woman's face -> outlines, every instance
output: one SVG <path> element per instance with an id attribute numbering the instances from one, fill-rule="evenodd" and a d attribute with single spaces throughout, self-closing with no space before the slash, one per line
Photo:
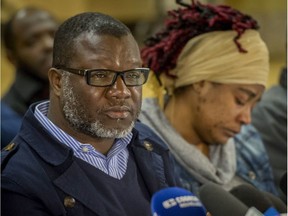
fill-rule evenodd
<path id="1" fill-rule="evenodd" d="M 229 138 L 233 137 L 240 132 L 241 126 L 244 124 L 249 124 L 251 121 L 251 113 L 252 109 L 260 98 L 264 90 L 264 86 L 255 84 L 244 85 L 240 84 L 218 84 L 206 81 L 203 81 L 187 88 L 185 95 L 188 109 L 190 110 L 190 129 L 194 135 L 195 142 L 199 142 L 207 144 L 225 144 Z M 189 97 L 194 99 L 190 100 L 187 100 Z"/>

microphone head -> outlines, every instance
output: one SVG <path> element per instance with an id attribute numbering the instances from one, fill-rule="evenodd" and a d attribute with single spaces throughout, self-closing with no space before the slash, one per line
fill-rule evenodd
<path id="1" fill-rule="evenodd" d="M 270 193 L 263 191 L 261 191 L 264 196 L 270 200 L 270 201 L 277 210 L 278 212 L 283 213 L 287 213 L 287 205 L 278 197 Z"/>
<path id="2" fill-rule="evenodd" d="M 201 187 L 199 191 L 200 195 L 200 199 L 202 203 L 203 203 L 207 210 L 209 212 L 214 216 L 241 216 L 245 215 L 248 211 L 248 207 L 231 194 L 223 189 L 222 187 L 213 183 L 207 183 Z"/>
<path id="3" fill-rule="evenodd" d="M 151 208 L 153 216 L 176 216 L 174 215 L 181 216 L 206 216 L 206 210 L 203 206 L 199 199 L 189 191 L 178 187 L 169 187 L 171 188 L 166 188 L 159 191 L 155 193 L 152 197 L 151 204 Z"/>
<path id="4" fill-rule="evenodd" d="M 268 209 L 273 206 L 272 202 L 266 197 L 265 198 L 264 194 L 253 186 L 248 184 L 244 184 L 239 186 L 238 186 L 230 190 L 230 193 L 240 200 L 242 202 L 249 207 L 254 207 L 263 213 Z"/>
<path id="5" fill-rule="evenodd" d="M 253 186 L 248 184 L 244 184 L 236 187 L 229 191 L 232 194 L 249 207 L 253 206 L 263 213 L 265 213 L 269 208 L 274 207 L 280 212 L 285 212 L 287 211 L 287 207 L 283 201 L 279 198 L 268 192 L 259 190 Z"/>
<path id="6" fill-rule="evenodd" d="M 281 178 L 280 183 L 280 185 L 279 186 L 282 192 L 287 196 L 287 170 Z"/>

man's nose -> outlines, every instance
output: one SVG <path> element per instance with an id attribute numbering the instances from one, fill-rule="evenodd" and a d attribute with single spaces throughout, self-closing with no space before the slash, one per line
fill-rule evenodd
<path id="1" fill-rule="evenodd" d="M 125 99 L 131 97 L 131 93 L 129 89 L 126 85 L 124 81 L 122 76 L 118 76 L 115 81 L 115 82 L 110 88 L 110 89 L 112 96 L 116 97 L 120 99 Z"/>
<path id="2" fill-rule="evenodd" d="M 53 37 L 50 35 L 44 35 L 42 38 L 42 45 L 44 49 L 47 49 L 52 50 L 53 48 L 54 37 Z"/>

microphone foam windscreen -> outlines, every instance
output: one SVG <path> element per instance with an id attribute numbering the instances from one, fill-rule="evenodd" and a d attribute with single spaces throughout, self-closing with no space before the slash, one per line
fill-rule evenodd
<path id="1" fill-rule="evenodd" d="M 151 204 L 151 208 L 153 216 L 194 216 L 192 215 L 199 216 L 206 216 L 206 210 L 203 206 L 199 199 L 189 191 L 178 187 L 169 187 L 171 188 L 166 188 L 159 191 L 155 193 L 152 197 Z"/>
<path id="2" fill-rule="evenodd" d="M 231 194 L 223 189 L 222 187 L 213 183 L 209 183 L 204 185 L 200 188 L 199 194 L 200 192 L 200 199 L 201 201 L 204 205 L 208 212 L 210 212 L 212 216 L 243 216 L 247 213 L 248 209 L 248 207 Z"/>
<path id="3" fill-rule="evenodd" d="M 261 192 L 253 186 L 248 184 L 243 184 L 232 189 L 230 192 L 232 194 L 242 202 L 249 207 L 254 207 L 263 213 L 268 209 L 273 206 L 272 202 L 266 197 L 265 197 L 263 193 Z"/>
<path id="4" fill-rule="evenodd" d="M 285 172 L 280 181 L 280 185 L 279 186 L 282 192 L 287 196 L 287 172 Z"/>

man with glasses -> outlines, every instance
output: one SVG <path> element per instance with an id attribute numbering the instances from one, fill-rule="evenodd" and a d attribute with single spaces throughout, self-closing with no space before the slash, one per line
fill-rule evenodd
<path id="1" fill-rule="evenodd" d="M 33 104 L 25 115 L 22 128 L 16 138 L 2 152 L 2 216 L 11 215 L 67 215 L 84 216 L 95 215 L 120 216 L 151 215 L 149 202 L 153 193 L 163 188 L 176 185 L 172 172 L 171 157 L 167 148 L 157 136 L 147 127 L 136 121 L 140 111 L 142 95 L 142 85 L 146 82 L 149 72 L 149 68 L 141 68 L 142 63 L 138 46 L 130 31 L 124 24 L 113 18 L 103 14 L 90 12 L 77 15 L 64 22 L 59 28 L 55 36 L 53 56 L 53 66 L 48 73 L 50 84 L 50 100 Z"/>

